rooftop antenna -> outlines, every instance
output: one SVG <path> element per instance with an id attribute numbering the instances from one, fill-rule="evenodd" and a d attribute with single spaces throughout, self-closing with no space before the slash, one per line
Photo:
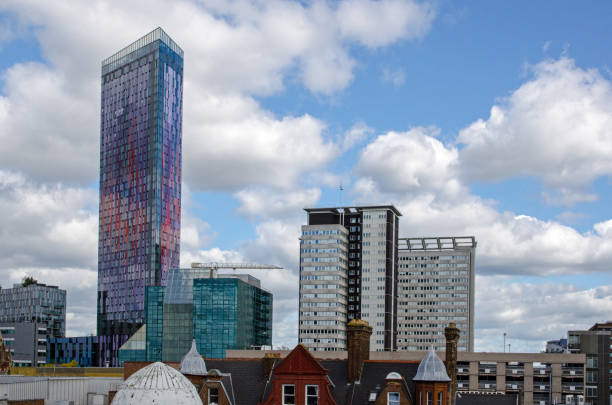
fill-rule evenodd
<path id="1" fill-rule="evenodd" d="M 338 189 L 339 189 L 339 206 L 342 206 L 342 193 L 344 190 L 342 182 L 341 182 Z"/>

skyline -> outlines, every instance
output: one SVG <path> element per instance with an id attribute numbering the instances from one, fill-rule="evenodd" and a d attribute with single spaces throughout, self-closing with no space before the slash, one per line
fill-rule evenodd
<path id="1" fill-rule="evenodd" d="M 584 8 L 565 2 L 554 8 L 526 3 L 494 6 L 485 2 L 456 5 L 449 2 L 356 1 L 338 3 L 246 2 L 197 4 L 189 1 L 132 3 L 114 9 L 97 2 L 79 3 L 7 2 L 0 6 L 0 143 L 0 205 L 5 213 L 0 220 L 0 285 L 7 287 L 27 274 L 67 290 L 67 335 L 83 335 L 95 330 L 97 260 L 100 61 L 160 25 L 185 51 L 183 185 L 181 268 L 195 261 L 254 261 L 283 265 L 288 271 L 252 272 L 275 297 L 273 343 L 292 347 L 297 341 L 299 228 L 305 221 L 304 207 L 339 205 L 338 185 L 344 185 L 342 205 L 393 203 L 403 214 L 399 237 L 476 236 L 475 350 L 502 351 L 502 334 L 506 331 L 513 350 L 538 350 L 546 339 L 562 338 L 564 331 L 584 328 L 609 319 L 612 308 L 612 241 L 609 178 L 612 168 L 612 60 L 600 38 L 610 37 L 612 6 L 603 2 Z"/>

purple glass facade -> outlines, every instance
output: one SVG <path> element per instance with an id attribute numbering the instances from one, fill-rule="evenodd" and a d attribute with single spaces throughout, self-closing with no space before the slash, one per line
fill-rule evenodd
<path id="1" fill-rule="evenodd" d="M 181 202 L 183 51 L 159 28 L 104 61 L 102 66 L 99 235 L 98 260 L 98 315 L 97 324 L 101 364 L 117 365 L 119 347 L 144 323 L 145 286 L 165 285 L 168 269 L 179 267 Z"/>

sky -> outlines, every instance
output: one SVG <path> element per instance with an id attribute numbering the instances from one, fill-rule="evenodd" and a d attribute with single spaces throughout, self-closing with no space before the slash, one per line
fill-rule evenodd
<path id="1" fill-rule="evenodd" d="M 612 32 L 612 2 L 535 2 L 356 0 L 334 1 L 195 1 L 5 0 L 0 3 L 0 284 L 5 289 L 28 275 L 67 290 L 67 336 L 95 333 L 96 315 L 100 106 L 100 69 L 102 60 L 160 25 L 184 50 L 183 172 L 181 266 L 197 261 L 250 261 L 283 266 L 284 270 L 252 271 L 274 295 L 273 344 L 293 347 L 297 342 L 299 232 L 305 221 L 304 207 L 358 204 L 393 204 L 401 211 L 400 237 L 476 236 L 475 350 L 502 351 L 504 332 L 513 351 L 541 351 L 546 341 L 612 318 L 612 191 L 612 55 L 608 47 Z"/>

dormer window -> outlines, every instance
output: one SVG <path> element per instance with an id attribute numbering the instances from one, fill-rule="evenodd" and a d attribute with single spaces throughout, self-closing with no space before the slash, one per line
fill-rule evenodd
<path id="1" fill-rule="evenodd" d="M 318 385 L 306 385 L 306 405 L 318 405 Z"/>
<path id="2" fill-rule="evenodd" d="M 387 395 L 387 405 L 400 405 L 400 393 L 398 392 L 388 392 Z"/>
<path id="3" fill-rule="evenodd" d="M 282 405 L 295 405 L 295 385 L 284 384 L 282 387 L 283 392 L 283 396 Z"/>

